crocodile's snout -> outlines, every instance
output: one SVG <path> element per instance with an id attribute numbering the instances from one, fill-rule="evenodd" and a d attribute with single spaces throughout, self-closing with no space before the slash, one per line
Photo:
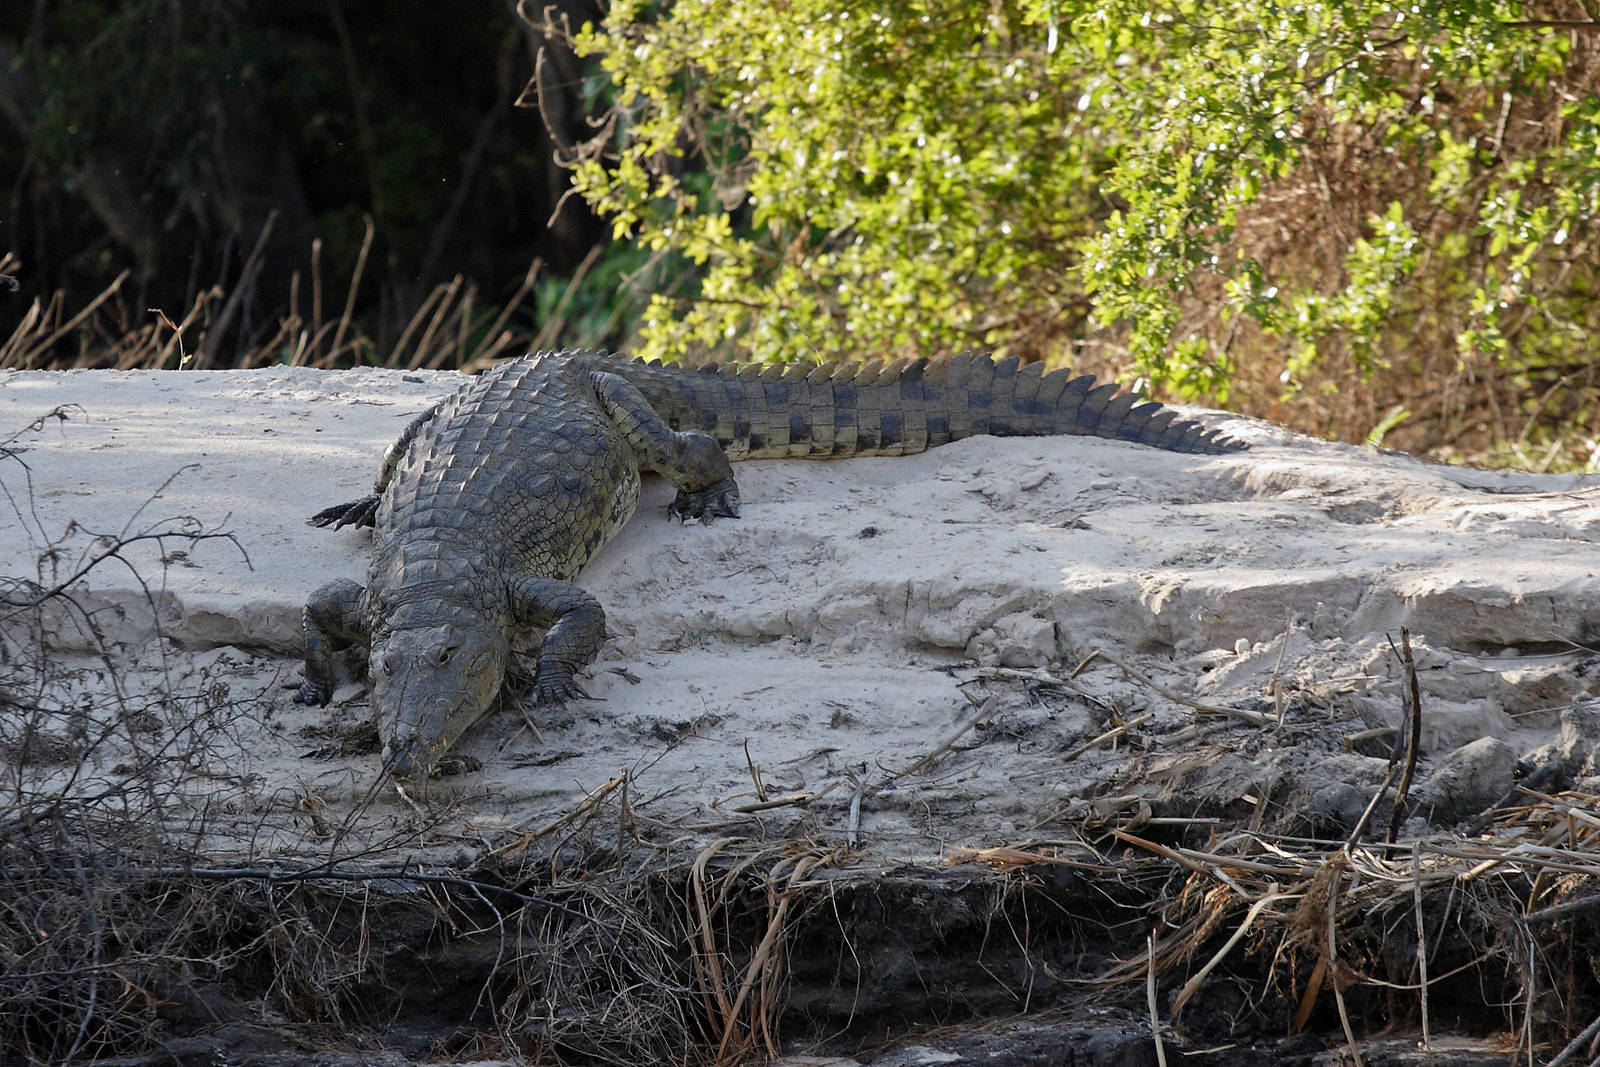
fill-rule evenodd
<path id="1" fill-rule="evenodd" d="M 504 677 L 506 639 L 496 631 L 447 625 L 392 632 L 373 657 L 373 702 L 386 743 L 384 755 L 392 773 L 400 777 L 423 777 L 432 771 L 439 758 L 491 707 Z"/>
<path id="2" fill-rule="evenodd" d="M 488 700 L 481 708 L 470 693 L 461 693 L 459 699 L 441 698 L 421 703 L 403 702 L 397 714 L 385 714 L 380 703 L 380 723 L 386 724 L 384 752 L 385 762 L 392 774 L 402 778 L 425 778 L 457 738 L 487 710 Z"/>
<path id="3" fill-rule="evenodd" d="M 414 738 L 399 747 L 397 752 L 392 742 L 385 750 L 386 762 L 392 774 L 400 778 L 421 777 L 427 773 L 421 769 L 429 764 L 429 752 Z"/>

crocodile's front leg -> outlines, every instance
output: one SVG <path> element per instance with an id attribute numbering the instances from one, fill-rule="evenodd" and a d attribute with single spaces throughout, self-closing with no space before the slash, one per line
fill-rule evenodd
<path id="1" fill-rule="evenodd" d="M 337 579 L 314 590 L 304 610 L 303 623 L 306 649 L 305 680 L 293 698 L 296 703 L 325 706 L 331 698 L 333 690 L 333 654 L 355 644 L 370 642 L 370 633 L 363 619 L 360 604 L 363 588 L 350 579 Z"/>
<path id="2" fill-rule="evenodd" d="M 578 586 L 568 582 L 544 578 L 524 578 L 512 586 L 512 609 L 518 626 L 547 629 L 538 657 L 534 686 L 535 702 L 541 704 L 552 704 L 588 696 L 576 682 L 574 675 L 593 660 L 606 636 L 604 609 L 596 599 Z"/>
<path id="3" fill-rule="evenodd" d="M 707 521 L 716 516 L 738 517 L 740 500 L 730 463 L 711 435 L 698 431 L 673 432 L 632 384 L 615 375 L 602 372 L 591 374 L 602 409 L 621 431 L 644 465 L 667 477 L 678 489 L 678 494 L 669 511 L 678 518 L 697 518 Z"/>

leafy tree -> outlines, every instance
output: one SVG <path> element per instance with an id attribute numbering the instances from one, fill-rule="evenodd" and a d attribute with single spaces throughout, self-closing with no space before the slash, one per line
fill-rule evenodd
<path id="1" fill-rule="evenodd" d="M 1412 447 L 1526 442 L 1559 425 L 1583 459 L 1582 430 L 1598 416 L 1585 339 L 1595 334 L 1595 221 L 1600 212 L 1600 24 L 1574 3 L 1547 11 L 1483 0 L 1443 4 L 1156 2 L 817 0 L 680 0 L 664 8 L 622 1 L 577 37 L 579 51 L 599 56 L 616 98 L 611 121 L 573 162 L 577 188 L 638 246 L 681 257 L 699 271 L 697 290 L 655 299 L 641 330 L 647 351 L 668 356 L 699 348 L 769 358 L 905 355 L 976 345 L 1141 374 L 1165 393 L 1226 400 L 1308 429 L 1359 436 L 1380 424 Z"/>
<path id="2" fill-rule="evenodd" d="M 604 26 L 579 37 L 579 51 L 600 52 L 617 92 L 615 157 L 593 150 L 576 163 L 576 186 L 613 220 L 614 232 L 707 268 L 699 290 L 688 303 L 659 298 L 646 317 L 645 343 L 658 352 L 736 345 L 767 358 L 855 355 L 866 349 L 911 350 L 1046 336 L 1079 326 L 1088 307 L 1061 268 L 1089 231 L 1100 142 L 1068 87 L 1056 83 L 1051 57 L 1027 11 L 1012 5 L 914 2 L 836 4 L 810 0 L 778 7 L 736 2 L 731 6 L 688 0 L 652 21 L 637 2 L 613 4 Z"/>

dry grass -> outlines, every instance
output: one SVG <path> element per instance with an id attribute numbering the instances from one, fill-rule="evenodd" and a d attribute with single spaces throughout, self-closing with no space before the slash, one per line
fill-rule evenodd
<path id="1" fill-rule="evenodd" d="M 355 297 L 360 288 L 373 235 L 371 225 L 341 306 L 332 308 L 321 272 L 320 242 L 313 247 L 308 280 L 296 274 L 286 309 L 274 327 L 247 331 L 240 327 L 240 310 L 251 290 L 247 281 L 227 292 L 215 285 L 198 293 L 186 309 L 145 308 L 130 305 L 129 272 L 122 272 L 82 308 L 69 308 L 64 291 L 29 303 L 9 337 L 0 341 L 0 368 L 53 370 L 86 367 L 125 369 L 186 369 L 247 368 L 282 364 L 328 368 L 368 365 L 408 368 L 479 370 L 500 358 L 555 344 L 568 326 L 562 316 L 599 254 L 595 250 L 569 281 L 553 315 L 535 336 L 519 332 L 509 325 L 519 308 L 524 306 L 544 270 L 536 259 L 513 294 L 497 306 L 486 304 L 476 286 L 459 275 L 429 292 L 386 353 L 362 328 L 356 318 Z M 19 265 L 8 255 L 0 256 L 0 276 L 15 271 Z"/>
<path id="2" fill-rule="evenodd" d="M 477 1028 L 476 1047 L 531 1063 L 735 1065 L 776 1054 L 786 928 L 801 878 L 825 858 L 798 847 L 721 841 L 689 862 L 630 863 L 626 870 L 591 855 L 549 882 L 529 870 L 452 873 L 379 866 L 382 850 L 356 861 L 290 868 L 278 864 L 207 866 L 155 836 L 132 837 L 121 820 L 55 812 L 45 821 L 28 812 L 7 820 L 0 838 L 0 958 L 0 1043 L 32 1064 L 60 1063 L 84 1056 L 137 1053 L 156 1047 L 201 987 L 258 1000 L 289 1029 L 332 1045 L 382 1023 L 403 1003 L 461 996 L 437 975 L 396 960 L 416 957 L 403 932 L 429 931 L 425 940 L 471 959 L 477 1000 L 453 1025 Z M 744 935 L 751 901 L 764 899 L 767 907 L 764 935 L 753 947 Z"/>
<path id="3" fill-rule="evenodd" d="M 1396 653 L 1405 673 L 1406 729 L 1367 807 L 1343 841 L 1287 836 L 1262 825 L 1130 815 L 1061 817 L 1072 839 L 954 851 L 949 860 L 1018 873 L 1054 867 L 1094 870 L 1140 892 L 1154 933 L 1094 981 L 1101 990 L 1146 988 L 1154 1034 L 1162 1029 L 1151 984 L 1161 981 L 1172 990 L 1167 1021 L 1210 1012 L 1218 989 L 1238 989 L 1249 1010 L 1270 1018 L 1277 1002 L 1293 1006 L 1291 1034 L 1327 1027 L 1331 1016 L 1344 1032 L 1352 1061 L 1361 1062 L 1360 1041 L 1376 1030 L 1416 1026 L 1426 1043 L 1435 1019 L 1459 1030 L 1497 1030 L 1515 1039 L 1514 1064 L 1561 1050 L 1554 1062 L 1591 1062 L 1600 1051 L 1600 946 L 1586 917 L 1600 910 L 1600 794 L 1578 790 L 1547 793 L 1545 783 L 1593 770 L 1552 762 L 1529 774 L 1493 806 L 1449 832 L 1400 841 L 1424 714 L 1408 635 L 1402 630 Z M 1168 692 L 1167 697 L 1202 714 L 1227 715 L 1251 729 L 1278 730 L 1277 719 L 1256 723 Z M 1003 679 L 1071 689 L 1071 678 L 1010 671 L 989 673 Z M 1393 791 L 1385 840 L 1369 842 L 1369 823 Z M 1173 843 L 1210 833 L 1202 848 Z M 1156 684 L 1132 672 L 1129 676 L 1156 692 Z M 1126 727 L 1091 741 L 1101 744 Z"/>
<path id="4" fill-rule="evenodd" d="M 1168 845 L 1124 829 L 1110 831 L 1127 852 L 1059 842 L 957 852 L 951 862 L 978 862 L 1015 873 L 1054 866 L 1095 867 L 1125 884 L 1170 885 L 1147 898 L 1154 933 L 1143 951 L 1132 951 L 1094 983 L 1103 990 L 1141 991 L 1158 978 L 1171 992 L 1168 1022 L 1216 1010 L 1203 1004 L 1219 988 L 1239 988 L 1258 1012 L 1284 1000 L 1295 1006 L 1290 1033 L 1327 1026 L 1330 1014 L 1344 1031 L 1355 1061 L 1364 1036 L 1393 1027 L 1430 1030 L 1430 1020 L 1446 1019 L 1453 1029 L 1496 1029 L 1515 1038 L 1518 1063 L 1563 1047 L 1584 1064 L 1598 1053 L 1600 998 L 1593 967 L 1597 946 L 1588 917 L 1600 908 L 1600 795 L 1526 791 L 1522 805 L 1501 810 L 1489 832 L 1472 839 L 1444 835 L 1390 845 L 1311 840 L 1238 829 L 1200 849 Z M 1085 842 L 1102 831 L 1083 825 Z M 1494 990 L 1515 990 L 1497 1003 Z"/>

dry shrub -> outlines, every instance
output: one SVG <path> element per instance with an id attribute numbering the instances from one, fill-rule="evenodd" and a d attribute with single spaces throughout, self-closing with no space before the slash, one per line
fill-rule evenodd
<path id="1" fill-rule="evenodd" d="M 116 681 L 128 664 L 100 633 L 94 615 L 74 599 L 76 580 L 141 539 L 165 540 L 207 536 L 176 520 L 124 538 L 104 540 L 61 581 L 0 579 L 0 789 L 0 1046 L 29 1063 L 53 1063 L 150 1047 L 165 1018 L 186 1003 L 194 986 L 215 981 L 255 948 L 250 937 L 237 936 L 250 906 L 236 887 L 208 885 L 185 875 L 215 811 L 239 796 L 241 783 L 218 774 L 199 798 L 184 780 L 189 768 L 212 765 L 218 742 L 255 709 L 205 674 L 183 690 L 160 682 L 148 689 L 127 690 Z M 52 643 L 65 633 L 94 652 L 75 664 L 56 654 Z M 53 544 L 40 559 L 75 558 Z"/>
<path id="2" fill-rule="evenodd" d="M 1492 832 L 1474 840 L 1445 836 L 1389 845 L 1287 838 L 1268 833 L 1234 834 L 1206 849 L 1167 847 L 1119 830 L 1118 837 L 1153 856 L 1134 867 L 1163 866 L 1180 881 L 1149 949 L 1101 976 L 1106 986 L 1142 984 L 1151 975 L 1184 980 L 1169 1008 L 1174 1018 L 1207 1010 L 1195 995 L 1243 982 L 1257 1007 L 1286 999 L 1299 1005 L 1289 1032 L 1321 1028 L 1336 1020 L 1353 1044 L 1372 1031 L 1374 1019 L 1398 1026 L 1515 1033 L 1519 1044 L 1569 1043 L 1582 1033 L 1600 1033 L 1600 1019 L 1584 1028 L 1600 1007 L 1595 991 L 1597 948 L 1591 924 L 1571 923 L 1570 917 L 1600 910 L 1600 816 L 1600 797 L 1579 793 L 1545 796 L 1532 792 L 1526 806 L 1503 809 Z"/>
<path id="3" fill-rule="evenodd" d="M 537 1062 L 625 1064 L 649 1063 L 734 1065 L 779 1055 L 778 1016 L 783 1009 L 787 937 L 803 910 L 824 897 L 805 881 L 812 871 L 839 858 L 837 853 L 800 840 L 769 842 L 726 837 L 698 847 L 689 836 L 664 850 L 613 849 L 602 842 L 632 821 L 624 790 L 606 791 L 609 809 L 579 805 L 570 820 L 544 829 L 563 843 L 553 853 L 529 854 L 517 872 L 498 872 L 534 895 L 515 915 L 497 919 L 493 932 L 503 944 L 494 982 L 504 989 L 495 1009 L 496 1025 L 506 1044 L 530 1055 Z M 543 869 L 557 853 L 583 857 L 553 874 Z"/>
<path id="4" fill-rule="evenodd" d="M 205 850 L 216 842 L 222 816 L 257 809 L 248 779 L 230 770 L 226 754 L 240 750 L 239 730 L 258 729 L 269 693 L 233 694 L 226 678 L 209 667 L 185 676 L 157 633 L 148 661 L 107 639 L 95 610 L 79 599 L 84 578 L 110 563 L 123 564 L 144 588 L 150 617 L 159 621 L 161 580 L 139 573 L 131 548 L 153 542 L 165 559 L 173 547 L 232 536 L 182 516 L 102 536 L 78 528 L 51 539 L 30 507 L 33 487 L 17 441 L 51 415 L 0 442 L 0 489 L 15 536 L 26 538 L 39 564 L 34 577 L 0 577 L 0 1049 L 21 1061 L 41 1064 L 147 1050 L 175 1023 L 204 1010 L 200 991 L 259 968 L 274 977 L 262 995 L 299 1018 L 335 1022 L 363 964 L 326 931 L 340 912 L 337 893 L 206 869 Z M 63 646 L 86 650 L 68 657 Z"/>
<path id="5" fill-rule="evenodd" d="M 58 815 L 45 825 L 30 825 L 18 817 L 10 820 L 0 852 L 0 949 L 6 964 L 0 978 L 0 1048 L 10 1049 L 29 1063 L 52 1063 L 149 1046 L 156 1032 L 160 1008 L 181 979 L 198 980 L 202 973 L 214 972 L 222 961 L 213 954 L 196 957 L 193 934 L 208 921 L 211 909 L 178 884 L 156 882 L 140 884 L 111 873 L 128 855 L 86 856 L 64 816 Z"/>

